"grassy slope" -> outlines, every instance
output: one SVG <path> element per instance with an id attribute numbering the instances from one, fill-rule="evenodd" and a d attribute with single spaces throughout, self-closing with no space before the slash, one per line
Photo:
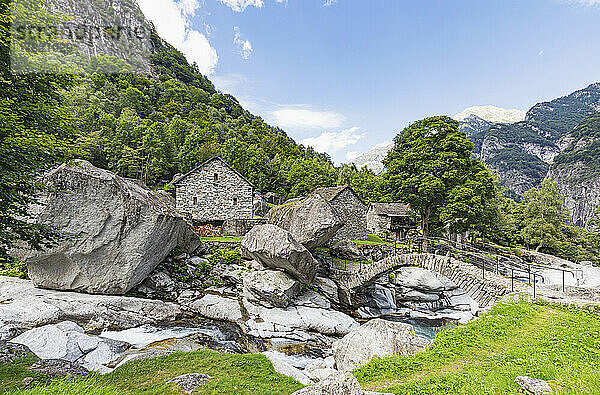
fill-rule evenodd
<path id="1" fill-rule="evenodd" d="M 600 373 L 596 370 L 600 363 L 600 316 L 574 309 L 519 303 L 494 307 L 491 313 L 467 325 L 439 333 L 434 343 L 426 352 L 409 358 L 393 357 L 375 360 L 354 373 L 366 389 L 404 394 L 514 394 L 517 388 L 513 381 L 518 374 L 547 379 L 559 394 L 600 394 Z M 303 386 L 293 380 L 275 373 L 270 362 L 263 355 L 229 355 L 204 351 L 192 353 L 179 353 L 151 360 L 132 362 L 105 376 L 93 376 L 83 379 L 54 382 L 49 385 L 39 376 L 40 386 L 27 391 L 18 390 L 19 384 L 24 377 L 33 376 L 24 367 L 33 360 L 0 366 L 0 392 L 7 390 L 12 394 L 158 394 L 179 393 L 175 387 L 165 384 L 167 380 L 180 374 L 196 372 L 209 374 L 215 378 L 196 392 L 202 394 L 289 394 Z"/>
<path id="2" fill-rule="evenodd" d="M 10 394 L 81 394 L 89 395 L 146 394 L 177 394 L 184 393 L 174 386 L 165 382 L 184 373 L 205 373 L 214 378 L 194 393 L 206 394 L 289 394 L 303 387 L 294 380 L 276 373 L 267 358 L 259 354 L 234 355 L 214 353 L 209 350 L 189 353 L 178 353 L 149 360 L 137 361 L 126 364 L 109 374 L 103 376 L 93 375 L 83 379 L 55 381 L 48 385 L 44 381 L 37 387 L 27 390 L 19 390 L 19 384 L 24 377 L 33 376 L 25 368 L 25 364 L 0 365 L 0 392 L 6 391 Z"/>
<path id="3" fill-rule="evenodd" d="M 513 305 L 500 305 L 494 308 L 490 314 L 466 326 L 462 326 L 450 331 L 440 333 L 428 351 L 409 358 L 393 357 L 376 360 L 354 372 L 364 388 L 401 394 L 514 394 L 517 388 L 514 379 L 520 375 L 526 375 L 550 381 L 558 394 L 600 394 L 600 373 L 596 370 L 600 362 L 600 316 L 571 309 L 533 305 L 522 303 Z"/>

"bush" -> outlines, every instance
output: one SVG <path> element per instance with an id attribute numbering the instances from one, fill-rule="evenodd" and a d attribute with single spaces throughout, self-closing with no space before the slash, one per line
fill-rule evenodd
<path id="1" fill-rule="evenodd" d="M 211 267 L 217 264 L 221 264 L 230 265 L 239 263 L 241 259 L 241 253 L 236 249 L 215 249 L 211 251 L 211 255 L 208 259 L 211 265 Z M 210 268 L 207 269 L 210 270 Z"/>
<path id="2" fill-rule="evenodd" d="M 0 275 L 4 276 L 21 278 L 22 279 L 29 279 L 28 275 L 27 268 L 25 263 L 15 258 L 8 260 L 4 260 L 0 258 Z"/>

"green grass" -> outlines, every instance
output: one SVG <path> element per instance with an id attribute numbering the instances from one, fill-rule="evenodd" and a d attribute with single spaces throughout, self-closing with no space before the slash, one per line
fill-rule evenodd
<path id="1" fill-rule="evenodd" d="M 372 234 L 368 234 L 366 240 L 354 240 L 353 242 L 358 245 L 393 245 L 393 241 L 392 243 L 387 242 L 380 237 L 376 235 Z"/>
<path id="2" fill-rule="evenodd" d="M 600 394 L 600 373 L 597 369 L 600 363 L 600 316 L 572 308 L 544 306 L 523 303 L 498 305 L 487 315 L 467 325 L 439 333 L 431 347 L 425 352 L 408 358 L 392 357 L 375 360 L 354 372 L 364 388 L 400 394 L 515 394 L 517 389 L 514 379 L 521 374 L 549 381 L 557 394 Z"/>
<path id="3" fill-rule="evenodd" d="M 241 242 L 243 238 L 239 237 L 227 236 L 223 236 L 221 237 L 200 237 L 201 242 L 202 241 L 208 241 L 227 242 Z"/>
<path id="4" fill-rule="evenodd" d="M 22 389 L 20 384 L 23 378 L 34 375 L 25 368 L 34 361 L 28 360 L 0 366 L 0 392 L 6 391 L 7 394 L 62 394 L 102 395 L 135 394 L 179 394 L 183 393 L 179 388 L 166 382 L 174 377 L 188 373 L 203 373 L 214 377 L 209 382 L 197 389 L 196 394 L 289 394 L 303 387 L 293 379 L 281 375 L 275 372 L 269 360 L 261 354 L 221 354 L 210 351 L 200 351 L 188 353 L 177 353 L 153 359 L 131 362 L 104 376 L 93 374 L 81 379 L 72 379 L 56 380 L 49 383 L 43 381 L 35 387 L 28 389 Z"/>

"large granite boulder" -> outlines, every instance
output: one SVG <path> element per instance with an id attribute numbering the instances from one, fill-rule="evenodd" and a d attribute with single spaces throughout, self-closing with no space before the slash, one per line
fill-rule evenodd
<path id="1" fill-rule="evenodd" d="M 251 271 L 244 275 L 243 280 L 244 296 L 253 302 L 270 307 L 287 307 L 297 295 L 303 285 L 284 272 L 272 270 Z"/>
<path id="2" fill-rule="evenodd" d="M 346 260 L 357 261 L 362 261 L 367 260 L 360 250 L 354 242 L 348 239 L 345 239 L 340 241 L 333 245 L 330 249 L 332 255 L 338 258 Z"/>
<path id="3" fill-rule="evenodd" d="M 327 243 L 344 224 L 337 214 L 332 206 L 324 198 L 317 194 L 313 194 L 303 200 L 283 205 L 272 209 L 267 216 L 268 223 L 276 225 L 290 232 L 294 238 L 308 249 L 311 250 Z"/>
<path id="4" fill-rule="evenodd" d="M 299 280 L 310 284 L 315 278 L 318 267 L 318 263 L 307 249 L 294 238 L 290 232 L 271 224 L 255 226 L 243 239 L 241 245 L 244 254 L 251 257 L 266 266 L 275 269 L 282 269 Z"/>
<path id="5" fill-rule="evenodd" d="M 414 328 L 408 324 L 392 322 L 379 319 L 374 319 L 363 325 L 333 344 L 333 353 L 338 370 L 351 371 L 368 363 L 374 358 L 379 358 L 393 355 L 404 356 L 410 356 L 427 349 L 429 341 L 416 335 Z"/>
<path id="6" fill-rule="evenodd" d="M 62 165 L 42 177 L 42 181 L 52 189 L 42 194 L 39 205 L 32 207 L 31 213 L 37 222 L 55 227 L 65 236 L 56 246 L 45 251 L 22 251 L 17 254 L 27 263 L 30 278 L 38 287 L 62 290 L 73 290 L 96 294 L 124 294 L 143 281 L 170 252 L 175 247 L 186 225 L 182 218 L 176 213 L 174 199 L 164 192 L 154 192 L 146 189 L 134 181 L 117 176 L 109 171 L 97 168 L 86 161 L 76 161 L 72 166 Z"/>

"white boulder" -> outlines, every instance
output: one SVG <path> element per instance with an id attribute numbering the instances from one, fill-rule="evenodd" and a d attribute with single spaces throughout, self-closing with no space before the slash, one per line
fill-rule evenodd
<path id="1" fill-rule="evenodd" d="M 368 363 L 374 358 L 379 358 L 393 355 L 406 356 L 413 355 L 426 349 L 430 342 L 416 335 L 414 328 L 408 324 L 392 322 L 379 319 L 373 319 L 334 343 L 333 348 L 333 355 L 335 359 L 337 369 L 344 371 L 351 371 Z"/>

